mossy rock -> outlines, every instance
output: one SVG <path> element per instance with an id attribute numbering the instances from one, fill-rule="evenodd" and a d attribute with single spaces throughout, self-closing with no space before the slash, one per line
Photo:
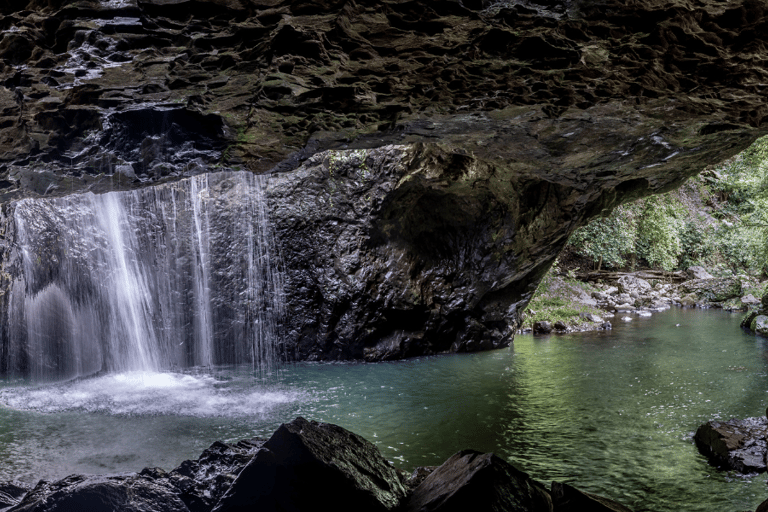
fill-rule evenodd
<path id="1" fill-rule="evenodd" d="M 744 316 L 740 325 L 742 328 L 746 328 L 752 330 L 752 321 L 760 314 L 756 311 L 750 311 Z"/>
<path id="2" fill-rule="evenodd" d="M 757 315 L 752 321 L 750 325 L 750 329 L 757 334 L 768 336 L 768 316 L 762 315 Z"/>

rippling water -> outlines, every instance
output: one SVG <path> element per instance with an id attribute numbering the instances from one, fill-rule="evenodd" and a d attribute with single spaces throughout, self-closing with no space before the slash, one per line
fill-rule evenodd
<path id="1" fill-rule="evenodd" d="M 0 479 L 56 478 L 75 472 L 99 473 L 138 470 L 145 466 L 173 467 L 186 458 L 194 458 L 215 439 L 231 441 L 257 435 L 268 437 L 279 424 L 298 416 L 340 424 L 376 443 L 387 457 L 406 470 L 419 465 L 435 465 L 462 448 L 493 451 L 541 481 L 559 480 L 618 500 L 637 511 L 751 511 L 768 496 L 765 475 L 743 477 L 711 468 L 690 440 L 697 426 L 709 419 L 761 415 L 768 401 L 768 345 L 764 339 L 745 335 L 738 328 L 740 316 L 716 311 L 674 309 L 647 319 L 638 318 L 609 332 L 538 338 L 519 335 L 513 348 L 479 354 L 423 358 L 379 364 L 304 363 L 286 366 L 272 385 L 256 385 L 248 367 L 181 374 L 135 373 L 108 375 L 43 388 L 6 382 L 0 391 Z"/>

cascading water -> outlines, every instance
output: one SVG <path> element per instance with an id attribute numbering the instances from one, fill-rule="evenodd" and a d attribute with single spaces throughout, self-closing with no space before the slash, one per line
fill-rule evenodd
<path id="1" fill-rule="evenodd" d="M 224 364 L 252 363 L 260 374 L 272 373 L 276 352 L 277 325 L 282 314 L 282 283 L 273 252 L 274 245 L 263 198 L 266 178 L 243 172 L 206 174 L 156 187 L 98 195 L 87 193 L 52 199 L 27 199 L 15 202 L 13 216 L 20 269 L 12 287 L 2 366 L 10 376 L 27 376 L 44 382 L 103 372 L 152 371 Z"/>

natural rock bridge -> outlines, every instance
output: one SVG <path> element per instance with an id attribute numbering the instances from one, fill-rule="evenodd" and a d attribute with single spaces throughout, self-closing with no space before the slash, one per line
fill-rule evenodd
<path id="1" fill-rule="evenodd" d="M 623 202 L 673 188 L 703 168 L 737 154 L 766 131 L 768 72 L 766 4 L 760 1 L 460 1 L 100 0 L 9 0 L 0 5 L 2 77 L 0 92 L 0 196 L 7 219 L 16 199 L 142 187 L 212 170 L 242 169 L 271 174 L 265 194 L 285 275 L 286 317 L 283 322 L 282 351 L 289 359 L 394 358 L 446 351 L 478 350 L 509 344 L 525 304 L 571 234 L 579 225 Z M 3 288 L 14 280 L 14 229 L 5 222 Z M 8 293 L 0 305 L 0 318 L 7 323 Z"/>

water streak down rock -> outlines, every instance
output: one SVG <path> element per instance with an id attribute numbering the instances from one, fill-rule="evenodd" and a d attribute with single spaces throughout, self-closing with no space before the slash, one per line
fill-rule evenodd
<path id="1" fill-rule="evenodd" d="M 282 349 L 288 358 L 394 358 L 427 353 L 491 348 L 509 343 L 522 309 L 544 273 L 576 227 L 628 200 L 670 189 L 707 166 L 734 155 L 765 133 L 768 19 L 764 2 L 754 0 L 530 1 L 442 0 L 438 1 L 128 0 L 13 0 L 0 5 L 2 77 L 0 91 L 0 202 L 25 198 L 143 187 L 209 171 L 214 166 L 277 173 L 268 195 L 279 248 L 286 264 L 289 314 Z M 13 266 L 14 233 L 5 231 L 0 319 L 14 313 L 10 291 L 20 274 Z M 3 341 L 4 359 L 10 357 L 7 329 Z M 45 300 L 62 303 L 52 288 Z"/>
<path id="2" fill-rule="evenodd" d="M 252 362 L 265 373 L 275 361 L 276 324 L 282 312 L 282 283 L 273 252 L 274 244 L 263 201 L 264 177 L 242 172 L 204 175 L 161 186 L 126 192 L 77 194 L 53 199 L 27 199 L 11 204 L 12 215 L 6 228 L 15 234 L 13 253 L 6 268 L 14 277 L 10 290 L 8 315 L 2 324 L 4 337 L 2 368 L 9 375 L 28 375 L 38 380 L 69 378 L 103 371 L 158 370 L 217 364 Z"/>

